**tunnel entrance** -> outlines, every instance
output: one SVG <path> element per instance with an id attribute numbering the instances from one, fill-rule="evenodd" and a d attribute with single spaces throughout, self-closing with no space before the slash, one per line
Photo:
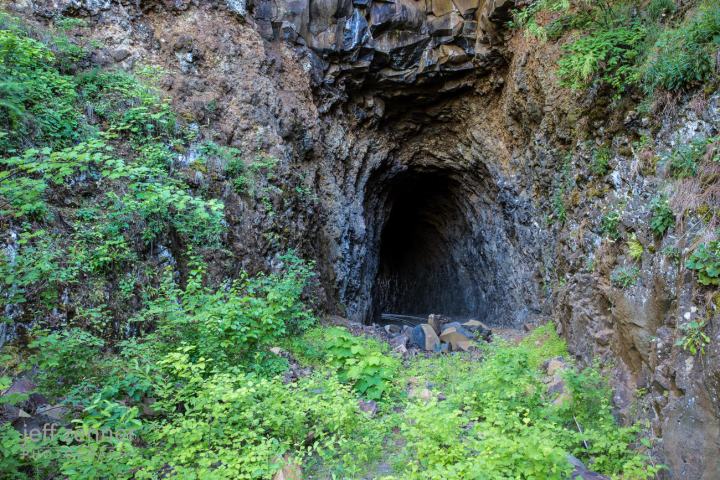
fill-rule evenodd
<path id="1" fill-rule="evenodd" d="M 376 319 L 382 313 L 392 313 L 409 315 L 426 315 L 434 312 L 457 316 L 470 316 L 474 310 L 471 298 L 476 287 L 469 278 L 460 259 L 468 253 L 463 250 L 463 243 L 472 237 L 465 218 L 463 190 L 458 180 L 449 173 L 435 170 L 413 170 L 400 173 L 390 180 L 384 193 L 385 201 L 380 217 L 382 226 L 379 241 L 378 268 L 373 290 L 373 308 Z"/>

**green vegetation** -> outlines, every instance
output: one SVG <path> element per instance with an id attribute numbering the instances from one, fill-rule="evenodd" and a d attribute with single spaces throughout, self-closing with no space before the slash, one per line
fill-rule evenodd
<path id="1" fill-rule="evenodd" d="M 603 176 L 607 174 L 610 170 L 610 160 L 612 157 L 612 152 L 609 148 L 605 147 L 601 147 L 593 150 L 592 158 L 592 162 L 590 166 L 590 169 L 592 173 L 598 176 Z"/>
<path id="2" fill-rule="evenodd" d="M 683 332 L 683 336 L 677 340 L 676 345 L 680 346 L 692 355 L 696 355 L 698 352 L 703 355 L 705 354 L 705 348 L 710 342 L 710 338 L 703 331 L 706 325 L 705 321 L 694 320 L 681 325 L 679 329 Z"/>
<path id="3" fill-rule="evenodd" d="M 720 42 L 720 7 L 717 3 L 708 1 L 702 5 L 679 25 L 662 31 L 651 50 L 642 71 L 643 75 L 642 82 L 645 89 L 649 92 L 659 89 L 671 91 L 683 89 L 698 85 L 708 80 L 716 74 L 716 55 Z"/>
<path id="4" fill-rule="evenodd" d="M 327 354 L 325 360 L 335 368 L 341 381 L 352 383 L 355 390 L 361 395 L 372 400 L 379 400 L 388 388 L 399 367 L 399 362 L 392 357 L 388 356 L 379 343 L 370 341 L 362 341 L 341 328 L 335 328 L 323 332 L 327 342 Z"/>
<path id="5" fill-rule="evenodd" d="M 692 177 L 697 174 L 698 163 L 705 152 L 705 140 L 695 141 L 689 144 L 681 145 L 671 151 L 665 160 L 667 163 L 668 171 L 672 177 L 680 179 Z"/>
<path id="6" fill-rule="evenodd" d="M 149 66 L 133 73 L 81 68 L 92 45 L 77 45 L 61 34 L 41 35 L 3 14 L 0 18 L 0 124 L 0 210 L 12 243 L 12 254 L 0 256 L 0 296 L 7 321 L 24 327 L 24 349 L 0 356 L 0 390 L 6 390 L 18 376 L 27 376 L 58 411 L 58 427 L 45 435 L 23 435 L 6 422 L 0 425 L 0 478 L 139 479 L 270 479 L 284 465 L 299 464 L 308 478 L 367 478 L 386 459 L 396 459 L 390 478 L 565 478 L 571 469 L 566 455 L 573 454 L 599 472 L 624 478 L 649 479 L 659 470 L 636 443 L 641 426 L 618 426 L 611 413 L 610 392 L 597 368 L 563 373 L 568 389 L 561 398 L 547 390 L 541 369 L 545 360 L 569 353 L 551 326 L 540 327 L 518 346 L 500 342 L 484 347 L 482 362 L 475 353 L 400 360 L 377 340 L 355 336 L 340 328 L 315 328 L 308 289 L 314 267 L 291 252 L 277 258 L 271 273 L 225 275 L 213 266 L 227 259 L 224 204 L 189 179 L 202 172 L 215 173 L 239 195 L 253 193 L 270 214 L 270 182 L 277 174 L 277 160 L 258 151 L 248 163 L 239 150 L 203 140 L 202 133 L 184 124 L 153 86 L 159 72 Z M 1 397 L 0 403 L 24 408 L 29 392 Z M 56 19 L 58 33 L 84 27 L 81 20 Z M 431 401 L 413 394 L 412 389 L 431 385 Z M 377 411 L 369 414 L 360 407 L 376 401 Z"/>
<path id="7" fill-rule="evenodd" d="M 606 474 L 623 475 L 627 478 L 652 478 L 657 469 L 647 464 L 645 459 L 622 446 L 632 441 L 638 431 L 637 427 L 617 428 L 612 418 L 607 386 L 597 370 L 588 369 L 578 373 L 568 370 L 563 376 L 571 395 L 565 400 L 547 392 L 537 369 L 545 360 L 567 352 L 550 325 L 537 330 L 519 345 L 495 344 L 486 349 L 487 359 L 481 363 L 469 361 L 465 356 L 457 355 L 436 359 L 419 359 L 409 372 L 412 378 L 427 380 L 447 397 L 444 401 L 410 402 L 406 415 L 409 420 L 400 427 L 407 442 L 406 451 L 399 454 L 402 473 L 396 478 L 534 478 L 565 479 L 571 470 L 566 459 L 567 453 L 572 453 Z"/>
<path id="8" fill-rule="evenodd" d="M 558 62 L 558 75 L 562 84 L 574 89 L 584 89 L 594 85 L 607 86 L 619 93 L 629 89 L 639 89 L 650 95 L 657 91 L 676 91 L 690 89 L 716 77 L 716 54 L 720 40 L 720 6 L 715 2 L 708 1 L 698 2 L 683 16 L 678 17 L 675 3 L 670 0 L 654 0 L 650 2 L 610 0 L 591 2 L 584 0 L 538 0 L 515 13 L 513 25 L 525 29 L 528 34 L 544 40 L 557 38 L 566 32 L 571 32 L 571 41 L 564 46 L 564 54 Z"/>
<path id="9" fill-rule="evenodd" d="M 616 240 L 620 238 L 620 233 L 618 229 L 622 216 L 621 212 L 617 210 L 612 210 L 601 218 L 601 233 L 606 236 L 612 240 Z"/>
<path id="10" fill-rule="evenodd" d="M 627 242 L 628 251 L 628 255 L 632 260 L 637 261 L 641 259 L 644 252 L 644 247 L 637 238 L 636 234 L 633 233 L 630 237 Z"/>
<path id="11" fill-rule="evenodd" d="M 614 285 L 619 288 L 625 288 L 636 285 L 640 272 L 638 267 L 632 267 L 619 267 L 614 270 L 611 275 L 611 280 Z"/>
<path id="12" fill-rule="evenodd" d="M 692 252 L 685 265 L 688 268 L 697 272 L 697 279 L 700 284 L 706 286 L 714 285 L 716 286 L 720 285 L 720 240 L 713 241 L 701 244 Z"/>
<path id="13" fill-rule="evenodd" d="M 667 197 L 662 196 L 654 198 L 651 204 L 651 213 L 652 215 L 650 225 L 651 229 L 656 235 L 661 236 L 672 227 L 675 225 L 675 217 L 673 212 L 668 203 Z"/>

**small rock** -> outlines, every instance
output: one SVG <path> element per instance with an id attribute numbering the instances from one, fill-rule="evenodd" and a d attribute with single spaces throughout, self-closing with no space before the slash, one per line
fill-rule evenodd
<path id="1" fill-rule="evenodd" d="M 390 339 L 389 343 L 393 351 L 403 355 L 407 353 L 407 345 L 409 340 L 408 336 L 404 334 L 400 334 Z"/>
<path id="2" fill-rule="evenodd" d="M 409 398 L 414 399 L 419 399 L 426 402 L 430 401 L 433 397 L 432 393 L 429 389 L 425 388 L 420 389 L 418 388 L 411 388 L 408 394 Z"/>
<path id="3" fill-rule="evenodd" d="M 568 455 L 567 458 L 568 461 L 574 468 L 570 478 L 574 480 L 610 480 L 610 478 L 608 477 L 589 470 L 587 468 L 581 461 L 572 455 Z"/>
<path id="4" fill-rule="evenodd" d="M 483 323 L 477 320 L 470 320 L 462 324 L 462 327 L 474 333 L 478 337 L 483 339 L 486 341 L 490 341 L 492 334 L 492 330 L 487 326 Z"/>
<path id="5" fill-rule="evenodd" d="M 378 406 L 376 402 L 372 400 L 366 401 L 361 398 L 358 402 L 359 408 L 364 412 L 368 413 L 371 417 L 375 415 L 377 411 Z"/>
<path id="6" fill-rule="evenodd" d="M 282 460 L 284 466 L 278 471 L 277 471 L 273 477 L 273 480 L 302 480 L 302 469 L 289 455 L 285 455 Z"/>
<path id="7" fill-rule="evenodd" d="M 468 351 L 472 345 L 472 334 L 463 328 L 461 327 L 449 326 L 444 329 L 440 337 L 441 341 L 450 344 L 453 351 Z"/>
<path id="8" fill-rule="evenodd" d="M 40 415 L 43 415 L 53 420 L 59 421 L 65 418 L 69 412 L 69 409 L 63 405 L 60 404 L 56 405 L 45 405 L 39 406 L 36 413 Z"/>
<path id="9" fill-rule="evenodd" d="M 430 314 L 428 317 L 428 323 L 435 331 L 438 335 L 441 333 L 443 325 L 447 322 L 445 318 L 441 315 L 435 314 Z"/>
<path id="10" fill-rule="evenodd" d="M 421 324 L 413 327 L 411 338 L 411 343 L 424 350 L 432 352 L 439 348 L 440 340 L 432 327 L 428 324 Z"/>
<path id="11" fill-rule="evenodd" d="M 385 332 L 389 335 L 396 335 L 400 333 L 401 331 L 401 327 L 397 325 L 393 324 L 389 324 L 384 326 L 384 328 Z"/>
<path id="12" fill-rule="evenodd" d="M 548 386 L 547 393 L 554 394 L 558 394 L 567 393 L 566 389 L 566 385 L 562 379 L 554 377 Z"/>
<path id="13" fill-rule="evenodd" d="M 119 62 L 123 61 L 124 60 L 129 57 L 131 53 L 127 49 L 121 48 L 111 52 L 111 54 L 110 54 L 114 61 Z"/>
<path id="14" fill-rule="evenodd" d="M 556 372 L 561 371 L 559 370 L 564 370 L 567 366 L 562 357 L 556 357 L 547 361 L 544 366 L 546 373 L 550 376 L 554 376 Z"/>

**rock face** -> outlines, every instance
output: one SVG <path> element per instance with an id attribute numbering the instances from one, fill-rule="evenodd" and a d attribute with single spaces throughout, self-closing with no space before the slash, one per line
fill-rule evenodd
<path id="1" fill-rule="evenodd" d="M 215 133 L 214 141 L 242 149 L 249 163 L 259 154 L 277 159 L 273 172 L 254 178 L 253 194 L 238 195 L 225 185 L 207 184 L 225 203 L 229 248 L 237 261 L 227 269 L 270 270 L 279 266 L 280 254 L 290 247 L 316 262 L 319 276 L 315 291 L 322 310 L 364 323 L 383 313 L 422 314 L 441 312 L 491 325 L 520 325 L 538 319 L 554 318 L 573 355 L 583 365 L 600 358 L 614 377 L 616 407 L 622 419 L 649 418 L 659 445 L 654 452 L 670 478 L 720 479 L 720 321 L 706 291 L 663 250 L 674 249 L 684 256 L 700 232 L 688 228 L 657 239 L 647 234 L 650 201 L 660 192 L 668 193 L 678 210 L 703 186 L 688 181 L 672 192 L 653 158 L 697 136 L 720 132 L 719 95 L 682 100 L 657 130 L 633 110 L 629 98 L 614 102 L 600 91 L 576 95 L 559 87 L 553 70 L 561 47 L 553 42 L 542 44 L 505 29 L 512 0 L 328 0 L 126 1 L 28 0 L 11 6 L 40 20 L 58 14 L 88 16 L 95 26 L 82 34 L 105 45 L 88 61 L 126 69 L 142 64 L 159 65 L 168 73 L 159 82 L 182 117 Z M 609 281 L 614 267 L 631 265 L 622 244 L 603 237 L 600 219 L 611 209 L 622 209 L 621 233 L 635 232 L 648 251 L 638 264 L 637 284 L 621 290 Z M 708 319 L 706 354 L 693 356 L 676 345 L 686 312 Z M 588 170 L 594 147 L 612 146 L 611 173 L 599 177 Z M 649 137 L 658 150 L 646 155 L 636 143 Z M 639 387 L 647 392 L 637 410 L 632 406 Z M 191 161 L 193 149 L 177 161 Z M 558 202 L 564 209 L 563 221 L 557 213 Z M 404 336 L 397 348 L 406 349 Z"/>

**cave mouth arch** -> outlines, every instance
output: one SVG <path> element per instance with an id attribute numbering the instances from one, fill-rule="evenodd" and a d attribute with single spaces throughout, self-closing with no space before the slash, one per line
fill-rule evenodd
<path id="1" fill-rule="evenodd" d="M 377 252 L 377 271 L 372 291 L 373 315 L 376 319 L 383 313 L 425 316 L 429 313 L 441 313 L 457 317 L 471 316 L 478 311 L 474 301 L 478 287 L 467 267 L 468 260 L 473 261 L 467 245 L 472 238 L 467 216 L 468 212 L 466 184 L 458 173 L 434 168 L 412 168 L 398 173 L 385 181 L 385 188 L 381 189 L 382 205 L 378 214 L 380 229 Z"/>

